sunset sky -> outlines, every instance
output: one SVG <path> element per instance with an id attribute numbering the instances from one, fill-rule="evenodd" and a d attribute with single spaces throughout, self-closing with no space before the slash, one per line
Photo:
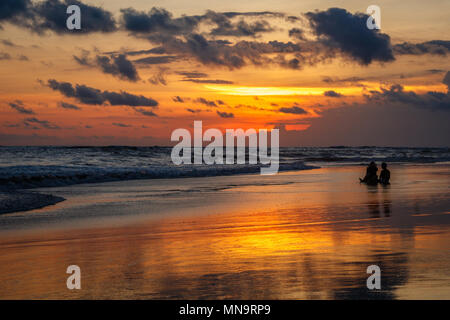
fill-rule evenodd
<path id="1" fill-rule="evenodd" d="M 194 120 L 202 120 L 204 128 L 280 129 L 280 145 L 287 146 L 373 145 L 388 146 L 450 146 L 450 0 L 410 1 L 294 1 L 290 0 L 228 1 L 135 0 L 131 1 L 0 0 L 0 145 L 170 145 L 170 133 L 177 128 L 192 128 Z M 81 31 L 66 29 L 66 6 L 77 3 L 81 8 Z M 381 7 L 381 30 L 368 30 L 366 8 L 373 3 Z"/>

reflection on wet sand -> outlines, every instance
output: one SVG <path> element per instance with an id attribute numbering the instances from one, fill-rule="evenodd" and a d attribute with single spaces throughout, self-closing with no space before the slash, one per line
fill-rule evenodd
<path id="1" fill-rule="evenodd" d="M 427 210 L 434 216 L 414 217 L 414 199 L 425 205 L 414 190 L 405 192 L 391 188 L 368 189 L 361 193 L 359 184 L 351 190 L 340 191 L 338 195 L 320 192 L 307 192 L 309 187 L 288 185 L 283 193 L 300 188 L 299 193 L 291 193 L 292 197 L 302 197 L 304 201 L 282 206 L 264 205 L 266 209 L 250 210 L 243 201 L 241 209 L 217 214 L 156 219 L 114 227 L 73 229 L 2 237 L 0 244 L 0 298 L 51 298 L 184 299 L 384 299 L 421 297 L 421 288 L 428 286 L 439 287 L 436 298 L 450 298 L 449 256 L 450 233 L 448 228 L 450 215 L 442 214 L 448 206 L 448 200 L 444 198 L 434 201 L 435 208 L 427 204 Z M 82 271 L 82 291 L 67 291 L 65 267 L 72 264 L 78 264 Z M 382 270 L 382 290 L 371 291 L 366 288 L 366 267 L 374 263 Z M 279 187 L 267 186 L 263 191 L 269 193 Z M 323 181 L 323 189 L 333 181 Z"/>

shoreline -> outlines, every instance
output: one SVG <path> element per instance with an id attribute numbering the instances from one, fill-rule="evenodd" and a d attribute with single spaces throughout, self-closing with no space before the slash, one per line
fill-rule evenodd
<path id="1" fill-rule="evenodd" d="M 0 270 L 1 298 L 82 299 L 244 299 L 250 297 L 257 299 L 389 299 L 450 298 L 450 279 L 447 272 L 450 256 L 442 256 L 442 248 L 450 246 L 450 195 L 448 189 L 450 166 L 391 166 L 393 175 L 391 187 L 369 187 L 356 181 L 365 167 L 335 167 L 281 173 L 275 176 L 245 175 L 220 177 L 144 180 L 78 185 L 58 188 L 54 194 L 68 199 L 60 204 L 29 212 L 0 217 Z M 69 292 L 65 287 L 67 265 L 79 265 L 83 274 L 83 289 L 78 292 Z M 367 265 L 378 264 L 382 271 L 382 290 L 377 293 L 366 291 Z M 56 188 L 39 189 L 43 193 Z"/>

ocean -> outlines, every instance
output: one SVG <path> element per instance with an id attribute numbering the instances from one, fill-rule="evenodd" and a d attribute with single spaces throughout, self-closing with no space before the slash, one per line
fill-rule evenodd
<path id="1" fill-rule="evenodd" d="M 250 173 L 258 173 L 262 165 L 258 164 L 188 165 L 174 165 L 171 160 L 171 147 L 142 147 L 120 146 L 88 147 L 42 147 L 0 147 L 0 190 L 10 190 L 71 185 L 76 184 L 141 179 L 193 177 L 219 176 Z M 371 161 L 393 163 L 433 163 L 450 161 L 450 148 L 364 147 L 350 147 L 339 146 L 335 147 L 290 147 L 280 148 L 279 170 L 284 171 L 309 169 L 326 166 L 357 165 L 366 164 Z"/>

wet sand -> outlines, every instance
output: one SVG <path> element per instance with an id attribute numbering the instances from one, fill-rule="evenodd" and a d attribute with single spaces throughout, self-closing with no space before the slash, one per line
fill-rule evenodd
<path id="1" fill-rule="evenodd" d="M 393 177 L 391 186 L 368 187 L 357 182 L 364 171 L 363 167 L 351 166 L 281 173 L 275 176 L 245 175 L 221 177 L 127 181 L 42 189 L 37 191 L 63 197 L 66 201 L 43 209 L 0 215 L 0 299 L 214 299 L 450 299 L 450 165 L 396 165 L 390 167 Z M 66 267 L 74 264 L 81 268 L 82 290 L 67 290 L 66 285 Z M 366 267 L 374 264 L 381 268 L 381 290 L 369 291 L 366 286 Z"/>

